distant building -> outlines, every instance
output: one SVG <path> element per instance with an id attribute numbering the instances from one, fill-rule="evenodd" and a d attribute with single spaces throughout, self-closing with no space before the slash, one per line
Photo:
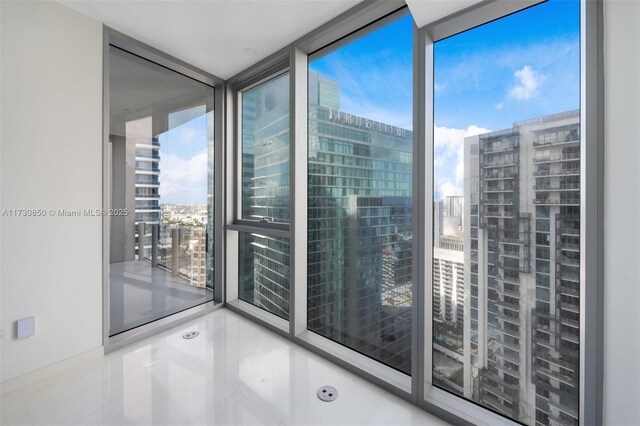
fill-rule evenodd
<path id="1" fill-rule="evenodd" d="M 190 266 L 188 272 L 189 281 L 192 286 L 201 288 L 205 288 L 207 283 L 207 254 L 205 242 L 206 242 L 206 234 L 204 228 L 195 228 L 191 230 L 191 234 L 189 242 L 190 262 Z"/>
<path id="2" fill-rule="evenodd" d="M 444 204 L 442 200 L 434 200 L 433 226 L 434 240 L 434 247 L 440 247 L 440 241 L 441 237 L 444 233 Z"/>
<path id="3" fill-rule="evenodd" d="M 466 362 L 470 364 L 464 379 L 464 395 L 485 406 L 526 423 L 577 425 L 579 400 L 580 251 L 580 158 L 579 111 L 572 111 L 515 123 L 508 129 L 465 138 L 465 197 L 464 230 L 465 264 L 470 266 L 465 273 L 465 292 L 471 296 L 468 308 L 469 332 L 464 333 Z"/>

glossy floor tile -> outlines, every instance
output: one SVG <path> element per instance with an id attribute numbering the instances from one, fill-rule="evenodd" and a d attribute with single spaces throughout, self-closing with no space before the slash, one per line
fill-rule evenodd
<path id="1" fill-rule="evenodd" d="M 46 379 L 1 396 L 0 425 L 323 425 L 442 425 L 446 423 L 258 325 L 226 309 L 221 310 L 119 350 L 67 372 Z M 338 399 L 330 403 L 320 401 L 316 396 L 317 387 L 328 384 L 338 388 Z M 190 330 L 200 331 L 199 338 L 184 340 L 181 335 Z"/>

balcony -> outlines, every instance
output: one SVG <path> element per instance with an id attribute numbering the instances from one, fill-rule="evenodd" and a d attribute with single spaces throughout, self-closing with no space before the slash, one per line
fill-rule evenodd
<path id="1" fill-rule="evenodd" d="M 481 201 L 482 205 L 491 206 L 510 206 L 514 204 L 513 200 L 503 200 L 487 199 Z"/>
<path id="2" fill-rule="evenodd" d="M 579 335 L 576 335 L 572 333 L 569 333 L 565 331 L 561 331 L 560 334 L 560 336 L 561 338 L 577 344 L 579 344 Z"/>
<path id="3" fill-rule="evenodd" d="M 532 356 L 535 358 L 540 359 L 546 361 L 550 363 L 569 370 L 574 373 L 578 370 L 579 366 L 578 362 L 571 362 L 566 360 L 559 356 L 552 356 L 547 349 L 542 349 L 534 344 Z"/>
<path id="4" fill-rule="evenodd" d="M 565 183 L 563 184 L 537 184 L 533 185 L 533 189 L 536 191 L 550 192 L 553 191 L 580 191 L 580 183 Z"/>
<path id="5" fill-rule="evenodd" d="M 519 317 L 515 317 L 510 315 L 506 315 L 502 312 L 499 312 L 494 315 L 500 320 L 505 321 L 506 321 L 512 324 L 519 325 L 520 323 Z"/>
<path id="6" fill-rule="evenodd" d="M 578 272 L 575 272 L 562 269 L 557 269 L 556 272 L 556 277 L 559 278 L 569 281 L 576 282 L 580 283 L 580 276 Z"/>
<path id="7" fill-rule="evenodd" d="M 516 161 L 486 161 L 481 164 L 482 169 L 487 169 L 498 168 L 507 167 L 511 167 L 518 166 L 520 162 Z"/>
<path id="8" fill-rule="evenodd" d="M 568 153 L 557 155 L 552 155 L 540 157 L 534 157 L 534 163 L 550 163 L 554 162 L 575 161 L 580 161 L 580 152 L 576 153 Z"/>
<path id="9" fill-rule="evenodd" d="M 575 385 L 575 378 L 568 376 L 563 374 L 558 371 L 554 371 L 547 368 L 542 367 L 538 365 L 534 366 L 535 371 L 548 377 L 552 380 L 557 380 L 561 381 L 566 384 L 573 386 Z"/>
<path id="10" fill-rule="evenodd" d="M 546 170 L 548 169 L 535 170 L 533 173 L 534 176 L 547 176 L 551 177 L 556 176 L 580 176 L 580 168 L 572 168 L 568 169 Z"/>
<path id="11" fill-rule="evenodd" d="M 564 251 L 575 252 L 579 252 L 580 250 L 580 244 L 576 243 L 570 243 L 561 241 L 556 243 L 556 248 L 559 250 Z"/>
<path id="12" fill-rule="evenodd" d="M 575 283 L 564 281 L 558 278 L 556 285 L 556 292 L 570 296 L 575 297 L 580 297 L 580 293 L 579 284 L 576 289 Z"/>
<path id="13" fill-rule="evenodd" d="M 580 323 L 578 320 L 569 318 L 565 316 L 561 315 L 558 318 L 558 323 L 578 328 L 580 327 Z M 579 313 L 579 308 L 574 309 L 571 309 L 571 312 L 578 313 Z"/>
<path id="14" fill-rule="evenodd" d="M 480 151 L 482 154 L 486 154 L 506 152 L 513 151 L 519 149 L 520 145 L 519 142 L 511 143 L 504 146 L 490 146 L 486 145 L 486 144 L 482 146 Z"/>
<path id="15" fill-rule="evenodd" d="M 566 265 L 579 267 L 580 265 L 580 258 L 570 257 L 566 255 L 561 255 L 556 258 L 556 263 Z"/>
<path id="16" fill-rule="evenodd" d="M 508 179 L 512 179 L 517 176 L 518 176 L 517 172 L 512 171 L 508 172 L 504 170 L 492 170 L 494 171 L 487 170 L 483 170 L 481 174 L 481 180 L 493 180 Z"/>

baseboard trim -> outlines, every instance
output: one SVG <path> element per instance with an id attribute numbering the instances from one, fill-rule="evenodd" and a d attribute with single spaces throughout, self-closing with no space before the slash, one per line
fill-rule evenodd
<path id="1" fill-rule="evenodd" d="M 0 383 L 0 395 L 5 395 L 40 381 L 72 370 L 82 364 L 100 359 L 104 356 L 104 347 L 101 346 L 88 351 L 49 365 L 28 373 L 12 378 L 6 380 Z"/>
<path id="2" fill-rule="evenodd" d="M 223 303 L 216 303 L 211 301 L 158 320 L 106 339 L 103 353 L 107 354 L 133 343 L 137 342 L 195 319 L 213 312 L 222 307 Z"/>

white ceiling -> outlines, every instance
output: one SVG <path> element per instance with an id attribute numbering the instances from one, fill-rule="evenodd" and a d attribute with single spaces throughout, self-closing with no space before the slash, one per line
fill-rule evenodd
<path id="1" fill-rule="evenodd" d="M 117 0 L 60 0 L 63 4 L 104 23 L 110 27 L 206 71 L 225 80 L 276 51 L 358 3 L 360 0 L 173 0 L 166 1 L 132 0 L 127 1 Z M 243 51 L 247 48 L 256 49 L 257 56 L 247 56 Z"/>
<path id="2" fill-rule="evenodd" d="M 59 0 L 64 4 L 107 25 L 112 28 L 204 70 L 223 79 L 229 78 L 333 18 L 362 0 Z M 406 0 L 416 22 L 420 27 L 464 8 L 481 0 Z M 254 56 L 247 56 L 244 49 L 253 49 L 258 53 Z"/>
<path id="3" fill-rule="evenodd" d="M 406 0 L 410 10 L 418 27 L 434 22 L 456 12 L 480 2 L 482 0 Z"/>

